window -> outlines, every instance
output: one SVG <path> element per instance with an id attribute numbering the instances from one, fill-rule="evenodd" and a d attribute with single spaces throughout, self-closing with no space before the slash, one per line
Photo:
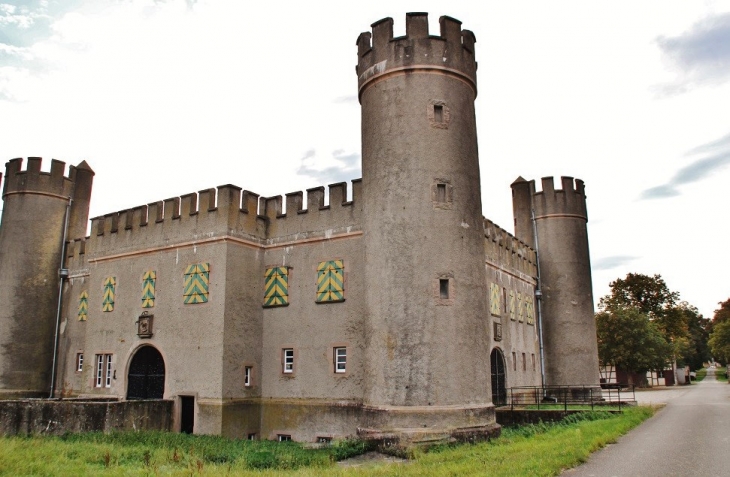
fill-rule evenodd
<path id="1" fill-rule="evenodd" d="M 107 277 L 104 282 L 104 289 L 102 307 L 102 312 L 110 312 L 114 310 L 115 298 L 116 277 Z"/>
<path id="2" fill-rule="evenodd" d="M 250 433 L 247 435 L 247 439 L 252 441 L 255 440 L 256 440 L 256 433 Z"/>
<path id="3" fill-rule="evenodd" d="M 533 371 L 536 371 L 536 364 L 535 355 L 533 352 L 531 355 L 532 367 Z"/>
<path id="4" fill-rule="evenodd" d="M 316 303 L 341 302 L 345 300 L 344 293 L 344 264 L 342 259 L 319 262 L 317 270 L 317 288 Z"/>
<path id="5" fill-rule="evenodd" d="M 334 355 L 335 373 L 346 373 L 346 364 L 347 358 L 346 347 L 335 347 L 334 350 Z"/>
<path id="6" fill-rule="evenodd" d="M 436 186 L 436 201 L 441 203 L 446 202 L 446 184 L 444 183 L 438 183 Z"/>
<path id="7" fill-rule="evenodd" d="M 282 350 L 283 358 L 283 373 L 289 374 L 294 372 L 294 349 L 290 348 L 286 348 Z"/>
<path id="8" fill-rule="evenodd" d="M 449 280 L 447 279 L 439 279 L 439 295 L 441 299 L 448 299 L 449 297 Z"/>
<path id="9" fill-rule="evenodd" d="M 79 297 L 78 314 L 78 321 L 86 321 L 88 317 L 88 291 L 85 290 L 80 293 Z"/>
<path id="10" fill-rule="evenodd" d="M 443 105 L 435 104 L 434 105 L 434 121 L 438 123 L 442 123 L 443 121 Z"/>
<path id="11" fill-rule="evenodd" d="M 501 316 L 501 297 L 499 285 L 496 283 L 490 283 L 490 313 L 495 316 Z"/>
<path id="12" fill-rule="evenodd" d="M 83 361 L 84 357 L 83 353 L 77 353 L 76 358 L 76 371 L 78 372 L 82 372 L 83 370 Z"/>
<path id="13" fill-rule="evenodd" d="M 96 354 L 96 376 L 95 387 L 99 388 L 104 387 L 108 388 L 111 387 L 112 373 L 112 354 Z"/>
<path id="14" fill-rule="evenodd" d="M 252 366 L 245 366 L 244 371 L 244 386 L 249 387 L 252 385 Z"/>
<path id="15" fill-rule="evenodd" d="M 156 271 L 151 270 L 144 273 L 142 278 L 143 282 L 142 291 L 142 308 L 150 308 L 154 307 L 155 297 Z"/>
<path id="16" fill-rule="evenodd" d="M 332 437 L 326 436 L 318 436 L 316 439 L 317 444 L 330 445 L 332 441 Z"/>
<path id="17" fill-rule="evenodd" d="M 292 440 L 291 437 L 291 435 L 283 434 L 277 434 L 277 440 L 280 442 L 287 442 Z"/>
<path id="18" fill-rule="evenodd" d="M 522 353 L 522 367 L 523 371 L 526 371 L 526 353 Z"/>
<path id="19" fill-rule="evenodd" d="M 512 352 L 513 370 L 516 371 L 517 369 L 517 359 L 516 352 Z"/>

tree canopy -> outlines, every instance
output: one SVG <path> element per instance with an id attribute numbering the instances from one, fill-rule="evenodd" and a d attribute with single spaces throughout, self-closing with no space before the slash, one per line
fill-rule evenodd
<path id="1" fill-rule="evenodd" d="M 611 292 L 599 301 L 599 312 L 596 317 L 598 327 L 608 327 L 610 322 L 613 331 L 624 340 L 632 340 L 624 346 L 616 340 L 606 335 L 603 346 L 599 338 L 599 359 L 605 364 L 613 364 L 620 368 L 637 372 L 647 371 L 651 369 L 663 369 L 670 360 L 676 360 L 679 365 L 689 364 L 693 369 L 701 368 L 703 362 L 710 358 L 709 349 L 707 343 L 710 323 L 698 312 L 697 308 L 684 301 L 680 301 L 680 293 L 670 290 L 661 275 L 656 274 L 652 276 L 641 274 L 629 273 L 626 277 L 617 279 L 610 283 Z M 644 350 L 634 345 L 643 341 L 648 345 Z M 646 353 L 655 353 L 655 360 L 650 359 Z M 728 316 L 730 319 L 730 300 L 728 300 Z M 664 353 L 668 348 L 670 351 L 668 356 Z M 654 367 L 646 368 L 648 362 Z M 659 337 L 665 344 L 659 343 Z"/>
<path id="2" fill-rule="evenodd" d="M 709 339 L 709 345 L 715 359 L 724 364 L 730 363 L 730 299 L 727 300 L 719 303 L 720 307 L 714 313 L 712 324 L 712 328 Z"/>

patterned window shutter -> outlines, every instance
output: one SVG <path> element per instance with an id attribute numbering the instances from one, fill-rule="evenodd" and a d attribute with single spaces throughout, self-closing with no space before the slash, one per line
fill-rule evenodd
<path id="1" fill-rule="evenodd" d="M 274 267 L 266 269 L 265 278 L 265 289 L 264 306 L 268 307 L 285 306 L 289 304 L 288 291 L 288 267 Z"/>
<path id="2" fill-rule="evenodd" d="M 522 295 L 519 291 L 517 294 L 517 313 L 519 323 L 524 321 L 524 306 L 523 297 Z"/>
<path id="3" fill-rule="evenodd" d="M 516 298 L 515 293 L 512 289 L 511 291 L 510 289 L 508 298 L 509 300 L 508 304 L 510 319 L 514 321 L 515 319 L 516 321 Z"/>
<path id="4" fill-rule="evenodd" d="M 154 307 L 155 297 L 156 272 L 152 270 L 144 273 L 143 277 L 142 304 L 142 308 L 150 308 Z"/>
<path id="5" fill-rule="evenodd" d="M 115 277 L 108 277 L 104 282 L 104 292 L 102 306 L 102 312 L 110 312 L 114 310 L 116 281 Z"/>
<path id="6" fill-rule="evenodd" d="M 205 303 L 208 301 L 209 285 L 209 263 L 201 263 L 199 264 L 193 264 L 188 266 L 185 272 L 184 289 L 184 304 L 190 304 Z"/>
<path id="7" fill-rule="evenodd" d="M 529 299 L 531 298 L 527 296 L 525 297 L 526 301 L 526 320 L 527 324 L 534 324 L 534 303 L 532 299 Z"/>
<path id="8" fill-rule="evenodd" d="M 344 267 L 343 260 L 332 260 L 319 263 L 317 271 L 317 288 L 316 303 L 341 302 L 345 300 L 344 295 Z"/>
<path id="9" fill-rule="evenodd" d="M 86 321 L 88 317 L 88 291 L 85 290 L 80 293 L 79 297 L 78 314 L 78 321 Z"/>
<path id="10" fill-rule="evenodd" d="M 490 283 L 490 313 L 496 316 L 500 316 L 501 312 L 501 297 L 500 288 L 498 284 L 494 283 Z"/>

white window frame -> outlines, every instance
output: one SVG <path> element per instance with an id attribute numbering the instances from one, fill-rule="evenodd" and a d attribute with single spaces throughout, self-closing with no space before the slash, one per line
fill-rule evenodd
<path id="1" fill-rule="evenodd" d="M 288 442 L 292 440 L 292 436 L 289 434 L 277 434 L 277 440 L 280 442 Z"/>
<path id="2" fill-rule="evenodd" d="M 82 372 L 83 370 L 83 366 L 84 356 L 83 352 L 79 352 L 78 354 L 77 352 L 76 363 L 76 371 L 78 372 Z"/>
<path id="3" fill-rule="evenodd" d="M 282 371 L 286 374 L 290 374 L 294 373 L 294 348 L 285 348 L 282 350 L 283 356 L 283 366 Z"/>
<path id="4" fill-rule="evenodd" d="M 96 373 L 95 388 L 110 388 L 112 379 L 112 354 L 96 354 Z"/>
<path id="5" fill-rule="evenodd" d="M 347 369 L 347 347 L 335 347 L 333 351 L 334 367 L 335 373 L 346 373 Z"/>
<path id="6" fill-rule="evenodd" d="M 249 388 L 252 384 L 252 366 L 245 366 L 244 369 L 244 386 Z"/>

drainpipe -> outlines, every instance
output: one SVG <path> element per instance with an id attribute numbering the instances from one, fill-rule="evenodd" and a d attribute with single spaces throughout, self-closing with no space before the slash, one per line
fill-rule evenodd
<path id="1" fill-rule="evenodd" d="M 536 256 L 536 269 L 537 271 L 535 296 L 537 301 L 537 316 L 539 343 L 540 363 L 541 381 L 544 392 L 545 386 L 545 375 L 544 352 L 543 330 L 542 323 L 542 312 L 541 301 L 542 297 L 539 258 L 539 253 L 538 236 L 534 208 L 531 211 L 531 217 L 533 229 L 533 234 Z"/>
<path id="2" fill-rule="evenodd" d="M 55 332 L 54 337 L 54 345 L 52 365 L 52 369 L 51 382 L 49 398 L 53 398 L 55 389 L 56 369 L 58 348 L 59 336 L 59 329 L 62 306 L 63 281 L 68 277 L 68 269 L 64 268 L 66 251 L 66 243 L 68 231 L 70 208 L 72 204 L 72 200 L 69 196 L 65 213 L 63 235 L 61 246 L 61 255 L 59 273 L 59 285 Z"/>

